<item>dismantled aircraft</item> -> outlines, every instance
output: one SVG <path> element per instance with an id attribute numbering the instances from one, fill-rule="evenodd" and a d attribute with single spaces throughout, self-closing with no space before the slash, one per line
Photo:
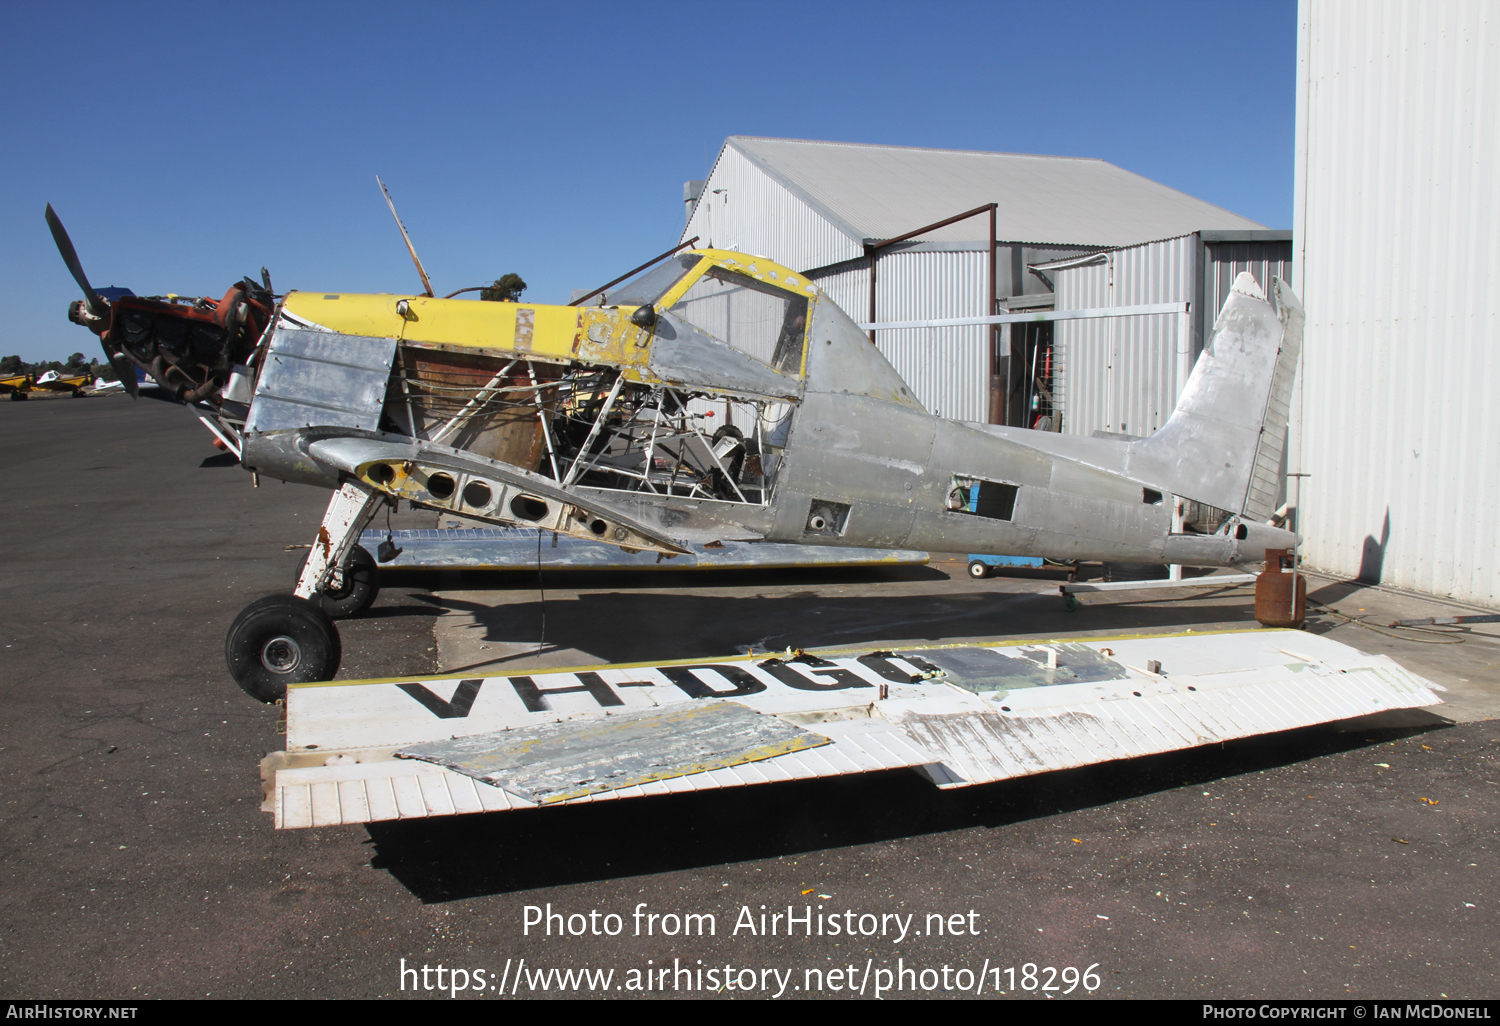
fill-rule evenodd
<path id="1" fill-rule="evenodd" d="M 915 549 L 1207 566 L 1242 564 L 1294 545 L 1297 536 L 1271 524 L 1290 385 L 1301 338 L 1302 310 L 1288 288 L 1274 279 L 1269 302 L 1249 274 L 1240 276 L 1170 420 L 1148 440 L 1122 441 L 943 420 L 928 413 L 857 324 L 800 274 L 761 258 L 714 249 L 678 252 L 590 307 L 488 302 L 412 295 L 291 292 L 277 302 L 268 282 L 241 281 L 217 301 L 104 297 L 90 287 L 66 234 L 49 206 L 47 220 L 85 299 L 73 304 L 69 317 L 95 331 L 124 382 L 141 366 L 187 403 L 252 474 L 329 487 L 335 492 L 293 594 L 254 601 L 233 623 L 225 645 L 232 676 L 254 697 L 275 702 L 289 684 L 332 679 L 341 657 L 333 616 L 353 615 L 373 597 L 373 559 L 355 543 L 380 507 L 399 499 L 496 525 L 529 527 L 676 557 L 695 542 L 734 541 Z M 1215 535 L 1173 532 L 1174 496 L 1230 512 Z"/>
<path id="2" fill-rule="evenodd" d="M 1250 275 L 1240 275 L 1170 420 L 1148 440 L 1093 438 L 943 420 L 928 413 L 859 327 L 802 275 L 760 258 L 714 249 L 679 252 L 590 307 L 436 299 L 423 271 L 423 295 L 285 294 L 244 279 L 217 301 L 104 295 L 91 288 L 51 207 L 47 221 L 85 297 L 69 315 L 96 332 L 127 388 L 144 368 L 197 414 L 252 474 L 325 486 L 335 492 L 292 594 L 257 600 L 236 617 L 225 644 L 233 678 L 256 699 L 286 702 L 286 749 L 261 761 L 265 806 L 279 827 L 304 827 L 555 805 L 904 768 L 952 788 L 1439 702 L 1438 687 L 1385 659 L 1299 632 L 1269 631 L 1071 642 L 921 646 L 567 669 L 505 676 L 330 683 L 340 659 L 334 616 L 353 615 L 373 601 L 375 560 L 357 542 L 379 508 L 400 499 L 500 527 L 525 527 L 668 560 L 739 543 L 918 549 L 1057 558 L 1234 566 L 1295 545 L 1271 516 L 1303 316 L 1295 296 L 1273 279 L 1269 301 Z M 1224 512 L 1222 528 L 1210 535 L 1173 527 L 1177 497 Z M 386 563 L 400 555 L 388 531 L 376 550 Z"/>

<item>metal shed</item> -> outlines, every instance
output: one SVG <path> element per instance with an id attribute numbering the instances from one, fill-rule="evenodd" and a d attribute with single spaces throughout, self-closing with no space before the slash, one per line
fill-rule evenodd
<path id="1" fill-rule="evenodd" d="M 868 322 L 986 316 L 1009 309 L 1051 307 L 1051 287 L 1029 266 L 1158 239 L 1179 238 L 1201 230 L 1251 232 L 1264 226 L 1100 160 L 737 136 L 727 139 L 705 183 L 688 183 L 684 196 L 688 209 L 683 240 L 762 255 L 804 272 L 856 319 Z M 1026 382 L 1041 339 L 1039 332 L 972 326 L 878 330 L 874 340 L 928 409 L 951 419 L 1029 425 Z"/>

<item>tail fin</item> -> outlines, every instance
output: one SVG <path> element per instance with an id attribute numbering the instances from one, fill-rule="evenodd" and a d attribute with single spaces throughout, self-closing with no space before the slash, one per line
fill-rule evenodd
<path id="1" fill-rule="evenodd" d="M 1303 310 L 1297 298 L 1282 280 L 1272 278 L 1273 306 L 1250 273 L 1239 274 L 1217 320 L 1212 339 L 1200 357 L 1169 421 L 1149 439 L 1130 444 L 1125 468 L 1130 477 L 1165 483 L 1175 494 L 1258 520 L 1266 520 L 1275 509 L 1293 379 L 1302 342 Z"/>

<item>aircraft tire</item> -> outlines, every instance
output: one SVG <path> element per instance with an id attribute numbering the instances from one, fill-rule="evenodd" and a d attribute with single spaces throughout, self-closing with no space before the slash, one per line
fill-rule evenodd
<path id="1" fill-rule="evenodd" d="M 341 658 L 341 643 L 336 625 L 317 605 L 292 595 L 273 595 L 253 602 L 236 617 L 226 637 L 226 659 L 231 676 L 240 687 L 259 701 L 271 703 L 284 699 L 288 684 L 330 680 L 337 671 Z"/>
<path id="2" fill-rule="evenodd" d="M 973 560 L 968 565 L 969 576 L 974 579 L 983 579 L 989 576 L 989 567 L 983 562 L 979 560 Z"/>
<path id="3" fill-rule="evenodd" d="M 320 609 L 332 619 L 344 619 L 356 616 L 371 607 L 379 593 L 377 564 L 368 551 L 359 546 L 354 546 L 344 571 L 344 585 L 336 590 L 319 592 L 314 600 Z M 309 557 L 305 554 L 296 573 L 299 579 Z"/>

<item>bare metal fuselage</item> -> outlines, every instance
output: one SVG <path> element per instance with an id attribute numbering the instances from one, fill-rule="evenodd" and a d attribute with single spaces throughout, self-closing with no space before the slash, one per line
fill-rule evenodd
<path id="1" fill-rule="evenodd" d="M 677 258 L 686 271 L 652 302 L 583 309 L 408 297 L 293 294 L 259 353 L 255 396 L 232 431 L 240 436 L 245 466 L 264 474 L 337 488 L 342 483 L 499 524 L 524 524 L 674 554 L 685 542 L 721 539 L 1208 565 L 1233 565 L 1294 544 L 1293 534 L 1238 516 L 1215 535 L 1172 532 L 1174 495 L 1242 513 L 1286 320 L 1266 300 L 1220 326 L 1245 351 L 1196 383 L 1208 420 L 1183 409 L 1154 439 L 1134 443 L 953 422 L 930 415 L 851 318 L 792 271 L 736 253 L 701 251 Z M 1220 423 L 1222 410 L 1238 404 L 1257 429 L 1238 439 Z"/>

